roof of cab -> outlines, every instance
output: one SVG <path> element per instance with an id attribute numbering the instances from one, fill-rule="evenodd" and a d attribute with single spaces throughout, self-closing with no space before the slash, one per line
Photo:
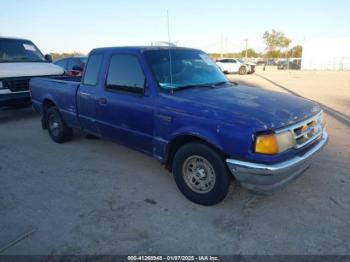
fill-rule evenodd
<path id="1" fill-rule="evenodd" d="M 13 40 L 18 40 L 31 41 L 28 39 L 22 38 L 12 37 L 0 36 L 0 39 Z"/>
<path id="2" fill-rule="evenodd" d="M 198 49 L 183 47 L 179 47 L 159 46 L 123 46 L 121 47 L 108 47 L 96 48 L 91 51 L 91 53 L 102 52 L 108 52 L 106 53 L 118 51 L 133 52 L 141 52 L 151 50 L 168 50 L 169 48 L 172 50 L 186 50 L 201 51 Z"/>

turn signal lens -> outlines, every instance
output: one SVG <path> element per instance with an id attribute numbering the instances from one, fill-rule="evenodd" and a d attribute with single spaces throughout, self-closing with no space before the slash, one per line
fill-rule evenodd
<path id="1" fill-rule="evenodd" d="M 257 137 L 255 145 L 255 151 L 256 153 L 267 154 L 275 154 L 279 152 L 278 144 L 276 136 L 273 134 L 269 134 L 271 135 L 261 135 Z"/>
<path id="2" fill-rule="evenodd" d="M 290 131 L 286 131 L 284 132 L 276 134 L 262 135 L 261 135 L 257 137 L 255 145 L 255 151 L 256 153 L 267 154 L 274 154 L 283 152 L 295 146 L 296 141 L 293 135 Z"/>

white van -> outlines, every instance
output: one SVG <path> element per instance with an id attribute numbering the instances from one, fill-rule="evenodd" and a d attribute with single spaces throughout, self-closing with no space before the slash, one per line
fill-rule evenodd
<path id="1" fill-rule="evenodd" d="M 24 104 L 30 103 L 29 81 L 31 77 L 46 76 L 55 76 L 65 74 L 62 68 L 51 63 L 52 59 L 50 55 L 44 56 L 36 46 L 31 41 L 23 39 L 9 38 L 0 37 L 0 107 L 5 106 Z"/>

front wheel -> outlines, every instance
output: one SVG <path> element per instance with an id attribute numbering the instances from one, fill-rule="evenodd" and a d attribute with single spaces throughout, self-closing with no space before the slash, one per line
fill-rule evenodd
<path id="1" fill-rule="evenodd" d="M 202 143 L 192 142 L 184 145 L 176 152 L 173 163 L 173 172 L 176 183 L 181 192 L 190 200 L 196 203 L 204 205 L 213 205 L 218 203 L 224 199 L 228 192 L 231 180 L 226 166 L 224 160 L 220 154 L 210 147 Z"/>
<path id="2" fill-rule="evenodd" d="M 245 66 L 241 66 L 243 67 L 240 67 L 239 72 L 240 75 L 243 75 L 247 73 L 247 70 Z"/>
<path id="3" fill-rule="evenodd" d="M 46 115 L 46 126 L 47 126 L 50 137 L 57 143 L 62 143 L 67 141 L 71 139 L 73 135 L 73 130 L 66 125 L 60 113 L 56 107 L 51 107 L 47 110 Z"/>

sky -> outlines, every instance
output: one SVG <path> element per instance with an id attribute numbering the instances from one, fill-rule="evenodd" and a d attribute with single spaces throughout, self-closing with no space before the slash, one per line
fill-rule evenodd
<path id="1" fill-rule="evenodd" d="M 148 45 L 156 41 L 168 41 L 167 20 L 167 9 L 169 13 L 170 29 L 170 40 L 181 46 L 193 47 L 201 49 L 207 52 L 238 52 L 245 48 L 244 38 L 248 38 L 248 47 L 262 52 L 265 48 L 262 36 L 265 31 L 273 29 L 281 31 L 292 40 L 291 46 L 315 39 L 345 37 L 350 36 L 350 1 L 346 0 L 251 0 L 245 1 L 221 0 L 102 0 L 0 0 L 0 36 L 6 36 L 30 39 L 45 53 L 54 52 L 68 52 L 75 51 L 85 53 L 96 47 L 138 45 Z"/>

